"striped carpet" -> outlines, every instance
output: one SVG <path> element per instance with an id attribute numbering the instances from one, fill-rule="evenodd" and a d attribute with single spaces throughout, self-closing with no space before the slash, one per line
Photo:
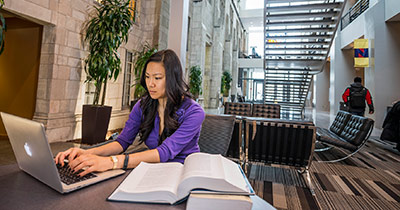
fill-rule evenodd
<path id="1" fill-rule="evenodd" d="M 378 209 L 400 209 L 400 153 L 392 149 L 393 145 L 372 137 L 361 151 L 345 161 L 334 163 L 322 163 L 317 160 L 325 160 L 343 156 L 343 152 L 335 149 L 332 150 L 314 154 L 313 162 L 310 169 L 311 182 L 315 192 L 315 196 L 312 195 L 302 175 L 298 173 L 295 169 L 275 165 L 269 166 L 263 164 L 257 163 L 250 164 L 248 172 L 249 179 L 257 195 L 270 203 L 277 209 Z"/>

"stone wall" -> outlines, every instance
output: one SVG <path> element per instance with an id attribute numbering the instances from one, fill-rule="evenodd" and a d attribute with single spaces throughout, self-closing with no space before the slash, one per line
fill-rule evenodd
<path id="1" fill-rule="evenodd" d="M 189 14 L 191 22 L 190 23 L 188 58 L 188 67 L 199 65 L 203 73 L 202 95 L 199 97 L 204 98 L 204 108 L 218 108 L 220 105 L 220 88 L 222 72 L 227 71 L 233 75 L 233 81 L 231 84 L 231 94 L 236 94 L 236 90 L 238 65 L 238 51 L 241 35 L 244 31 L 242 27 L 239 23 L 239 18 L 235 11 L 234 6 L 231 0 L 217 0 L 213 1 L 198 1 L 192 1 L 190 7 Z"/>
<path id="2" fill-rule="evenodd" d="M 158 15 L 159 23 L 155 25 L 157 26 L 158 24 L 158 31 L 154 29 L 154 40 L 159 42 L 158 43 L 158 49 L 160 50 L 167 49 L 168 45 L 168 36 L 169 26 L 170 6 L 170 1 L 168 0 L 163 0 L 159 1 L 155 1 L 157 2 L 156 4 L 160 7 L 158 11 L 159 11 Z"/>
<path id="3" fill-rule="evenodd" d="M 85 94 L 88 85 L 84 81 L 86 77 L 84 70 L 84 60 L 87 54 L 82 42 L 82 24 L 89 18 L 89 14 L 95 4 L 99 4 L 94 0 L 6 0 L 4 9 L 11 13 L 36 23 L 43 25 L 43 33 L 35 114 L 34 120 L 42 122 L 46 127 L 46 131 L 50 142 L 63 141 L 80 138 L 81 134 L 81 121 L 82 105 L 86 103 Z M 243 30 L 238 23 L 238 18 L 231 0 L 218 0 L 212 1 L 205 0 L 201 1 L 190 1 L 190 23 L 186 69 L 198 64 L 203 72 L 203 95 L 205 108 L 217 108 L 220 104 L 220 83 L 223 67 L 232 73 L 237 82 L 237 52 L 235 43 L 239 43 L 239 35 L 232 35 L 232 33 L 243 34 Z M 170 0 L 138 0 L 137 5 L 139 10 L 137 21 L 131 30 L 128 42 L 119 49 L 122 65 L 122 70 L 118 79 L 108 82 L 106 104 L 113 107 L 112 115 L 109 127 L 110 130 L 123 127 L 130 111 L 122 108 L 122 99 L 126 52 L 142 49 L 143 44 L 147 42 L 152 45 L 158 45 L 159 49 L 165 49 L 168 45 L 168 37 L 170 10 Z M 227 16 L 233 22 L 229 24 L 229 33 L 227 33 L 225 24 Z M 232 88 L 232 94 L 235 94 L 235 88 Z M 233 82 L 232 87 L 237 86 Z"/>
<path id="4" fill-rule="evenodd" d="M 7 0 L 4 7 L 6 11 L 36 23 L 43 25 L 43 33 L 35 114 L 34 120 L 44 123 L 48 137 L 50 142 L 70 140 L 76 138 L 80 138 L 80 127 L 82 107 L 84 103 L 86 85 L 84 81 L 86 76 L 83 70 L 84 59 L 87 54 L 81 41 L 82 31 L 82 25 L 88 18 L 89 13 L 97 2 L 93 0 Z M 158 31 L 158 22 L 156 0 L 143 0 L 138 3 L 140 7 L 138 21 L 131 30 L 128 42 L 117 51 L 121 54 L 122 70 L 118 79 L 108 83 L 106 105 L 114 106 L 109 129 L 122 128 L 129 114 L 129 109 L 121 110 L 122 96 L 122 86 L 125 68 L 125 58 L 126 50 L 132 51 L 140 48 L 144 42 L 153 43 L 153 38 L 155 27 Z M 162 6 L 158 6 L 159 11 Z"/>

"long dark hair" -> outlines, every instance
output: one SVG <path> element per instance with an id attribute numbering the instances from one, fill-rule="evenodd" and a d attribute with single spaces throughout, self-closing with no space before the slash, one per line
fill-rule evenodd
<path id="1" fill-rule="evenodd" d="M 145 79 L 146 70 L 149 62 L 155 62 L 163 64 L 165 70 L 166 90 L 165 89 L 167 100 L 164 115 L 164 129 L 159 140 L 159 145 L 168 137 L 175 132 L 179 125 L 176 112 L 183 102 L 184 98 L 192 98 L 188 90 L 188 86 L 183 79 L 183 73 L 180 61 L 174 51 L 168 49 L 166 50 L 159 51 L 153 54 L 146 63 L 141 75 L 140 84 L 145 88 L 146 92 L 141 99 L 140 106 L 142 110 L 142 115 L 141 124 L 139 132 L 140 140 L 142 142 L 146 140 L 154 127 L 154 123 L 159 104 L 157 99 L 152 99 L 149 94 Z"/>

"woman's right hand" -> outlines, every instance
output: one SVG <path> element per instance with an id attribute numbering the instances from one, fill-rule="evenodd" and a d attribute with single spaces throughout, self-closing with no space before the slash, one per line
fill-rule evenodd
<path id="1" fill-rule="evenodd" d="M 68 156 L 68 161 L 71 162 L 76 158 L 83 154 L 88 154 L 87 150 L 81 149 L 82 148 L 73 147 L 63 152 L 59 152 L 54 159 L 56 164 L 61 164 L 61 166 L 64 166 L 64 158 L 65 160 Z"/>

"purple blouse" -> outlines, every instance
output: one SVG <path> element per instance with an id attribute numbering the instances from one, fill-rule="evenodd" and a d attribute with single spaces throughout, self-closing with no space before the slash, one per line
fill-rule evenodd
<path id="1" fill-rule="evenodd" d="M 200 105 L 191 99 L 185 98 L 180 108 L 176 112 L 178 119 L 179 127 L 173 134 L 164 140 L 162 144 L 158 147 L 159 131 L 159 125 L 160 119 L 158 113 L 156 115 L 153 129 L 144 143 L 148 146 L 149 149 L 157 149 L 160 157 L 160 162 L 179 162 L 183 163 L 185 159 L 189 154 L 200 151 L 198 142 L 202 123 L 205 117 L 204 111 Z M 137 134 L 138 134 L 141 122 L 142 112 L 140 105 L 140 99 L 133 108 L 123 130 L 116 140 L 123 148 L 125 152 L 128 146 L 132 144 Z"/>

